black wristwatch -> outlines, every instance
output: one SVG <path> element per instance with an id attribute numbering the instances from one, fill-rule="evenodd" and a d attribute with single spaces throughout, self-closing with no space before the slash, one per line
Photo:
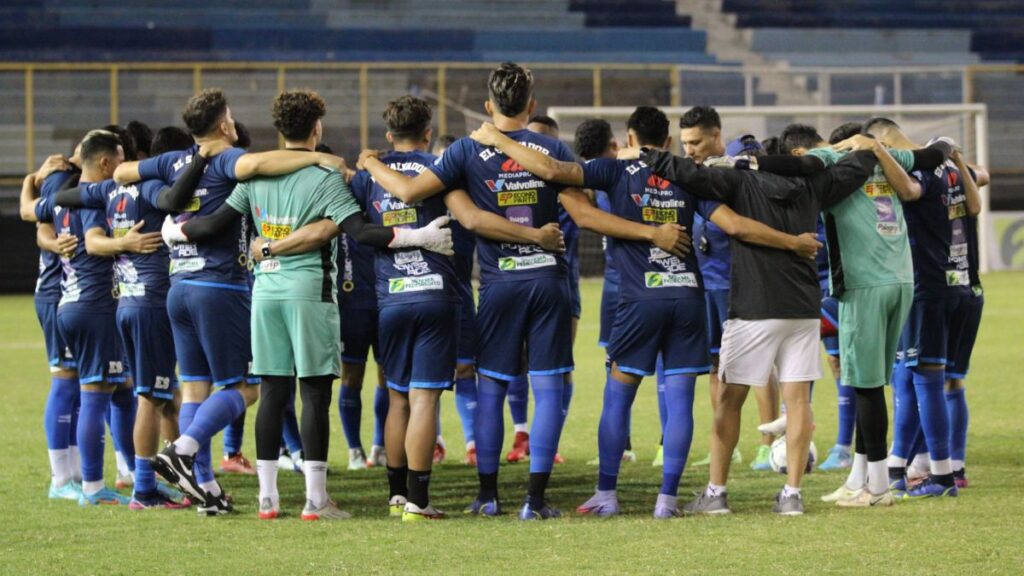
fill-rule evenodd
<path id="1" fill-rule="evenodd" d="M 266 259 L 272 257 L 270 246 L 271 246 L 271 241 L 268 240 L 262 245 L 260 250 L 262 258 Z"/>

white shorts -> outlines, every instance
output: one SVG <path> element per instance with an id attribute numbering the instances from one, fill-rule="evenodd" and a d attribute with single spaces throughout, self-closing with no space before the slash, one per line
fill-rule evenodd
<path id="1" fill-rule="evenodd" d="M 818 380 L 823 376 L 820 359 L 820 319 L 776 319 L 754 320 L 730 319 L 725 324 L 722 339 L 719 373 L 721 380 L 725 383 L 760 387 L 768 384 L 773 369 L 777 369 L 778 382 L 804 382 Z"/>

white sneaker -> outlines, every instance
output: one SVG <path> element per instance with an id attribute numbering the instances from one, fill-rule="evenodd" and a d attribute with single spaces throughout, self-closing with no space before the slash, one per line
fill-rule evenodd
<path id="1" fill-rule="evenodd" d="M 290 454 L 282 453 L 279 457 L 277 461 L 277 466 L 279 470 L 281 470 L 293 472 L 295 469 L 295 465 L 292 459 Z"/>
<path id="2" fill-rule="evenodd" d="M 873 495 L 866 489 L 862 489 L 855 497 L 847 499 L 840 500 L 836 502 L 837 506 L 842 507 L 886 507 L 894 505 L 894 497 L 891 490 L 887 490 L 879 495 Z"/>
<path id="3" fill-rule="evenodd" d="M 348 470 L 352 471 L 357 470 L 365 470 L 368 466 L 367 458 L 362 448 L 353 448 L 349 450 L 349 455 Z"/>
<path id="4" fill-rule="evenodd" d="M 845 483 L 831 493 L 822 496 L 821 499 L 824 502 L 838 502 L 842 500 L 846 500 L 856 498 L 864 489 L 851 490 L 846 487 Z"/>
<path id="5" fill-rule="evenodd" d="M 775 420 L 769 423 L 758 425 L 758 431 L 763 434 L 768 435 L 778 436 L 785 433 L 787 424 L 787 415 L 784 414 Z"/>
<path id="6" fill-rule="evenodd" d="M 385 448 L 382 446 L 375 445 L 371 447 L 371 451 L 367 463 L 368 466 L 375 466 L 386 467 L 387 463 Z"/>

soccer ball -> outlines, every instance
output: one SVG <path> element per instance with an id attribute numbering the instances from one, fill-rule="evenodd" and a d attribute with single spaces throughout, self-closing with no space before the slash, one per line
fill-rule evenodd
<path id="1" fill-rule="evenodd" d="M 770 463 L 772 470 L 781 474 L 787 474 L 787 457 L 786 440 L 785 436 L 780 436 L 772 443 L 770 453 Z M 817 451 L 815 443 L 811 440 L 808 461 L 805 469 L 805 473 L 812 473 L 817 459 Z"/>

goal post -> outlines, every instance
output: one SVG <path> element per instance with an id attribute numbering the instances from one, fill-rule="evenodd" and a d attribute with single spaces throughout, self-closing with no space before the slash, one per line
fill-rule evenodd
<path id="1" fill-rule="evenodd" d="M 761 139 L 780 134 L 786 125 L 793 123 L 807 124 L 816 127 L 825 139 L 835 127 L 846 122 L 862 122 L 872 117 L 883 116 L 895 120 L 911 140 L 923 144 L 935 136 L 952 137 L 962 149 L 969 163 L 989 167 L 988 117 L 986 104 L 969 104 L 868 105 L 717 107 L 723 126 L 723 140 L 726 142 L 746 134 L 752 134 Z M 635 108 L 631 107 L 554 107 L 547 108 L 547 114 L 558 122 L 562 139 L 571 143 L 577 126 L 586 119 L 600 118 L 608 120 L 621 146 L 626 142 L 626 121 Z M 982 272 L 990 270 L 992 249 L 996 237 L 990 225 L 990 187 L 981 188 L 982 211 L 978 219 L 979 241 L 979 264 Z M 660 109 L 668 115 L 673 127 L 671 134 L 675 143 L 678 139 L 678 120 L 690 107 L 665 107 Z"/>

